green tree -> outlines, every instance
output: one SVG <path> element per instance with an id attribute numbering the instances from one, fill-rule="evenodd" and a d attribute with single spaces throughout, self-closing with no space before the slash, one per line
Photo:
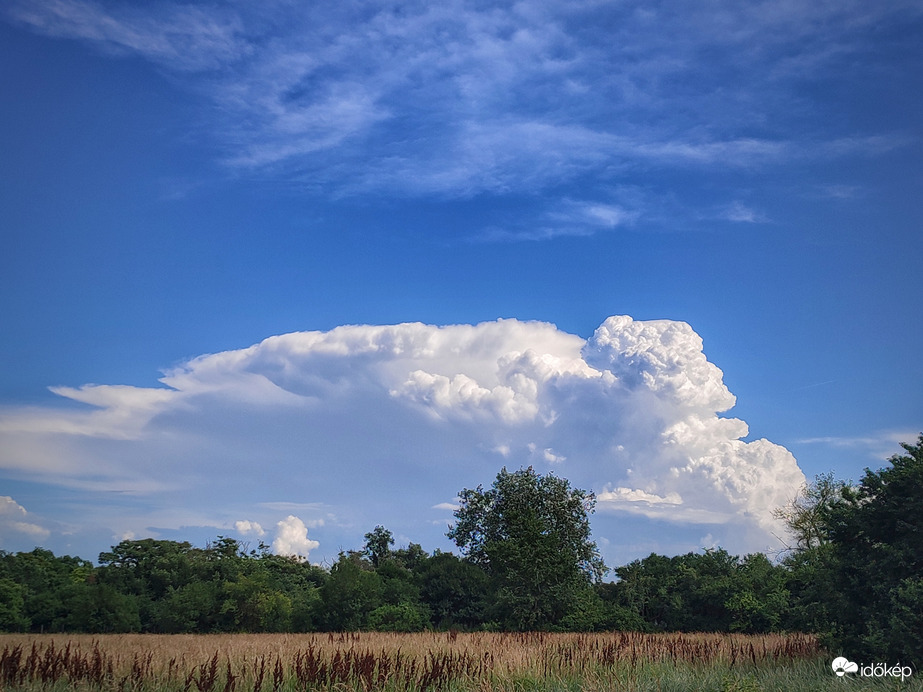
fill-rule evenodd
<path id="1" fill-rule="evenodd" d="M 363 549 L 363 553 L 372 562 L 373 566 L 377 568 L 382 562 L 390 557 L 391 553 L 390 546 L 395 543 L 392 533 L 383 526 L 378 525 L 372 532 L 365 534 L 365 543 Z"/>
<path id="2" fill-rule="evenodd" d="M 595 508 L 595 495 L 570 487 L 569 481 L 550 475 L 541 476 L 530 467 L 512 473 L 503 468 L 490 489 L 463 489 L 459 495 L 461 503 L 455 514 L 456 522 L 447 534 L 459 546 L 466 558 L 486 571 L 492 583 L 493 615 L 502 628 L 520 630 L 549 629 L 558 625 L 572 609 L 578 607 L 591 584 L 600 579 L 606 568 L 590 535 L 589 515 Z"/>
<path id="3" fill-rule="evenodd" d="M 787 506 L 774 510 L 773 515 L 777 518 L 783 520 L 787 527 L 794 544 L 788 550 L 805 551 L 817 548 L 829 542 L 828 514 L 831 507 L 842 498 L 843 492 L 849 485 L 833 478 L 833 473 L 817 475 L 813 483 L 804 485 L 794 499 Z"/>
<path id="4" fill-rule="evenodd" d="M 636 611 L 648 624 L 650 629 L 664 631 L 728 631 L 732 617 L 726 605 L 734 594 L 735 580 L 738 559 L 721 549 L 670 557 L 653 554 L 642 560 L 638 560 L 615 570 L 620 580 L 617 587 L 621 594 L 620 602 Z"/>
<path id="5" fill-rule="evenodd" d="M 782 567 L 772 564 L 764 554 L 756 553 L 744 557 L 743 561 L 739 562 L 734 574 L 733 592 L 724 604 L 731 617 L 730 630 L 748 633 L 764 633 L 780 630 L 790 604 L 790 594 L 786 586 L 787 571 Z"/>
<path id="6" fill-rule="evenodd" d="M 73 583 L 65 591 L 64 598 L 67 610 L 63 620 L 59 623 L 61 630 L 75 632 L 102 633 L 113 633 L 136 632 L 141 628 L 137 598 L 131 595 L 125 594 L 106 584 L 95 584 Z"/>
<path id="7" fill-rule="evenodd" d="M 602 614 L 596 629 L 605 630 L 647 632 L 653 629 L 649 623 L 641 616 L 639 609 L 625 604 L 624 599 L 625 594 L 622 582 L 600 582 L 595 585 L 595 589 L 601 601 Z"/>
<path id="8" fill-rule="evenodd" d="M 192 581 L 178 589 L 171 589 L 159 603 L 155 611 L 154 625 L 150 628 L 158 632 L 167 633 L 206 633 L 219 631 L 219 612 L 221 601 L 221 583 L 211 580 Z"/>
<path id="9" fill-rule="evenodd" d="M 223 600 L 221 608 L 224 629 L 239 632 L 270 632 L 289 631 L 291 624 L 292 604 L 290 598 L 283 593 L 270 587 L 265 572 L 255 571 L 251 574 L 245 575 L 234 581 L 225 582 L 223 589 Z"/>
<path id="10" fill-rule="evenodd" d="M 484 571 L 470 562 L 462 560 L 452 553 L 437 552 L 419 569 L 419 577 L 422 601 L 430 608 L 434 625 L 443 629 L 455 628 L 474 629 L 484 622 L 486 608 L 488 601 L 488 578 Z"/>
<path id="11" fill-rule="evenodd" d="M 291 612 L 289 628 L 293 631 L 302 632 L 314 630 L 316 618 L 321 602 L 321 587 L 326 581 L 329 575 L 326 571 L 319 567 L 291 556 L 281 556 L 270 553 L 267 546 L 262 546 L 258 557 L 260 569 L 265 570 L 267 577 L 267 584 L 273 589 L 289 598 L 291 602 Z M 278 629 L 278 622 L 270 625 L 270 630 Z M 258 554 L 252 553 L 253 558 Z"/>
<path id="12" fill-rule="evenodd" d="M 784 521 L 789 531 L 790 544 L 781 565 L 786 569 L 786 588 L 790 594 L 788 609 L 783 618 L 784 627 L 791 630 L 818 633 L 830 642 L 841 610 L 850 607 L 841 594 L 837 583 L 838 559 L 830 534 L 830 515 L 834 506 L 841 501 L 848 484 L 834 478 L 832 474 L 818 475 L 813 482 L 804 486 L 796 497 L 787 505 L 773 514 Z"/>
<path id="13" fill-rule="evenodd" d="M 369 613 L 366 626 L 371 630 L 381 632 L 415 632 L 422 631 L 429 622 L 423 609 L 418 605 L 406 601 L 395 604 L 383 604 Z"/>
<path id="14" fill-rule="evenodd" d="M 9 578 L 0 578 L 0 632 L 23 632 L 29 629 L 31 622 L 25 613 L 25 600 L 23 594 L 24 590 L 22 586 Z"/>
<path id="15" fill-rule="evenodd" d="M 113 547 L 111 551 L 99 553 L 100 581 L 115 587 L 121 591 L 152 600 L 164 597 L 170 589 L 177 589 L 192 581 L 195 575 L 190 557 L 193 549 L 190 543 L 165 540 L 148 539 L 126 540 Z"/>
<path id="16" fill-rule="evenodd" d="M 901 443 L 907 454 L 891 456 L 889 467 L 874 472 L 868 469 L 857 487 L 844 487 L 841 499 L 834 503 L 826 513 L 826 524 L 835 562 L 835 580 L 843 601 L 837 613 L 833 641 L 836 650 L 853 656 L 923 665 L 923 612 L 923 466 L 923 433 L 915 445 Z"/>
<path id="17" fill-rule="evenodd" d="M 652 553 L 647 559 L 635 560 L 628 564 L 615 569 L 618 580 L 607 599 L 616 606 L 636 615 L 640 622 L 644 623 L 643 627 L 635 627 L 631 629 L 660 630 L 667 628 L 668 619 L 681 608 L 678 595 L 672 585 L 675 580 L 673 562 L 670 558 Z"/>
<path id="18" fill-rule="evenodd" d="M 381 579 L 368 562 L 364 560 L 356 553 L 341 553 L 338 560 L 331 569 L 330 575 L 321 589 L 322 608 L 318 618 L 323 629 L 335 631 L 353 631 L 367 628 L 368 614 L 381 605 L 382 588 Z"/>
<path id="19" fill-rule="evenodd" d="M 391 553 L 392 558 L 399 564 L 414 573 L 419 572 L 427 562 L 429 556 L 423 549 L 421 545 L 412 542 L 405 548 L 400 548 Z"/>
<path id="20" fill-rule="evenodd" d="M 751 633 L 767 632 L 779 629 L 789 604 L 785 569 L 772 563 L 762 554 L 748 555 L 741 559 L 720 548 L 668 558 L 655 554 L 615 570 L 620 580 L 612 586 L 608 599 L 615 607 L 615 624 L 620 627 L 658 631 L 739 631 Z"/>
<path id="21" fill-rule="evenodd" d="M 321 607 L 321 586 L 329 579 L 326 570 L 292 558 L 272 555 L 265 544 L 246 555 L 237 540 L 221 537 L 201 550 L 186 543 L 148 539 L 122 542 L 100 556 L 101 566 L 95 569 L 90 562 L 68 556 L 58 557 L 40 548 L 28 553 L 10 554 L 0 550 L 0 630 L 115 632 L 139 631 L 168 633 L 238 631 L 307 631 L 314 629 Z M 413 584 L 406 585 L 411 595 L 419 591 Z M 410 574 L 396 563 L 394 568 Z"/>
<path id="22" fill-rule="evenodd" d="M 65 628 L 64 622 L 70 610 L 69 600 L 74 596 L 74 584 L 85 584 L 94 573 L 91 563 L 77 557 L 65 556 L 57 557 L 50 551 L 39 547 L 29 552 L 11 554 L 0 551 L 0 579 L 8 579 L 19 587 L 7 591 L 11 600 L 9 604 L 12 621 L 22 623 L 14 613 L 21 615 L 28 623 L 28 627 L 33 631 L 60 631 Z M 21 596 L 22 602 L 21 611 L 17 601 Z"/>

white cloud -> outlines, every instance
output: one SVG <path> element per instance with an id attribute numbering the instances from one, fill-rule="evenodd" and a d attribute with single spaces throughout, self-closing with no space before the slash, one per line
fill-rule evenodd
<path id="1" fill-rule="evenodd" d="M 197 71 L 214 69 L 240 58 L 250 51 L 250 46 L 241 38 L 242 28 L 240 20 L 233 12 L 216 13 L 204 8 L 181 4 L 161 3 L 157 14 L 136 5 L 110 6 L 88 0 L 41 0 L 37 2 L 11 2 L 6 11 L 13 19 L 52 36 L 84 39 L 117 53 L 140 54 L 146 58 L 181 71 Z"/>
<path id="2" fill-rule="evenodd" d="M 275 554 L 286 556 L 296 556 L 303 559 L 307 559 L 311 551 L 315 550 L 320 546 L 319 542 L 308 538 L 308 528 L 301 519 L 290 514 L 287 518 L 278 522 L 276 537 L 272 544 L 272 549 Z"/>
<path id="3" fill-rule="evenodd" d="M 706 359 L 701 338 L 686 323 L 663 320 L 642 323 L 623 316 L 608 318 L 588 340 L 565 332 L 548 323 L 502 320 L 472 325 L 436 326 L 414 323 L 385 326 L 344 326 L 325 332 L 300 332 L 271 337 L 249 348 L 197 357 L 163 375 L 164 390 L 105 386 L 55 390 L 70 399 L 80 395 L 91 411 L 29 408 L 29 426 L 19 425 L 26 414 L 13 409 L 1 424 L 0 466 L 34 482 L 105 489 L 128 488 L 139 498 L 150 498 L 160 512 L 194 506 L 201 517 L 195 525 L 235 526 L 240 532 L 257 531 L 257 522 L 236 520 L 258 506 L 263 527 L 271 510 L 293 513 L 277 525 L 274 551 L 306 555 L 318 545 L 306 536 L 308 526 L 352 536 L 399 515 L 412 526 L 438 499 L 493 478 L 499 457 L 506 466 L 532 465 L 571 479 L 574 485 L 599 492 L 599 523 L 623 513 L 704 525 L 731 549 L 760 549 L 773 540 L 772 509 L 785 503 L 805 480 L 790 452 L 765 440 L 743 442 L 749 426 L 737 418 L 718 417 L 736 403 L 717 367 Z M 143 514 L 131 526 L 171 525 L 163 518 L 143 524 Z M 315 516 L 306 522 L 293 514 L 309 512 Z M 36 458 L 44 463 L 28 466 L 22 460 Z M 106 494 L 93 495 L 105 509 Z"/>
<path id="4" fill-rule="evenodd" d="M 632 224 L 640 215 L 640 211 L 628 209 L 620 205 L 607 202 L 591 201 L 578 201 L 566 199 L 555 204 L 534 223 L 530 220 L 527 228 L 487 228 L 475 237 L 475 241 L 499 242 L 540 241 L 569 236 L 576 237 L 592 235 L 599 232 L 609 231 Z"/>
<path id="5" fill-rule="evenodd" d="M 136 439 L 148 421 L 175 399 L 176 393 L 166 389 L 141 388 L 118 385 L 85 385 L 79 388 L 63 387 L 49 387 L 50 391 L 58 395 L 97 408 L 92 414 L 61 415 L 50 419 L 33 410 L 23 409 L 0 419 L 0 431 L 16 431 L 51 434 L 83 434 L 98 437 L 110 437 L 114 439 Z"/>
<path id="6" fill-rule="evenodd" d="M 51 534 L 50 530 L 32 521 L 28 521 L 30 514 L 10 496 L 0 496 L 0 534 L 7 532 L 15 533 L 31 540 L 43 540 Z"/>
<path id="7" fill-rule="evenodd" d="M 245 536 L 252 535 L 257 537 L 261 537 L 265 535 L 265 532 L 261 525 L 257 522 L 252 522 L 248 520 L 240 520 L 235 522 L 235 528 L 237 532 Z"/>
<path id="8" fill-rule="evenodd" d="M 539 449 L 535 443 L 530 443 L 527 445 L 530 455 L 530 459 L 537 462 L 540 461 L 551 464 L 559 463 L 565 461 L 566 457 L 555 453 L 553 449 L 549 448 Z"/>
<path id="9" fill-rule="evenodd" d="M 764 223 L 768 220 L 764 214 L 747 206 L 741 202 L 737 201 L 732 203 L 721 210 L 718 215 L 721 218 L 729 221 L 743 223 Z"/>
<path id="10" fill-rule="evenodd" d="M 895 454 L 905 454 L 900 443 L 912 443 L 920 436 L 920 431 L 908 430 L 882 430 L 871 435 L 859 437 L 855 436 L 829 436 L 803 439 L 796 441 L 800 444 L 816 444 L 825 445 L 836 448 L 847 448 L 864 450 L 868 457 L 882 463 Z"/>
<path id="11" fill-rule="evenodd" d="M 587 363 L 618 378 L 631 391 L 649 391 L 683 409 L 690 408 L 713 412 L 726 411 L 736 403 L 736 399 L 724 385 L 721 371 L 706 359 L 701 338 L 686 323 L 663 320 L 642 322 L 635 321 L 627 316 L 616 316 L 608 319 L 599 327 L 585 349 Z"/>
<path id="12" fill-rule="evenodd" d="M 597 496 L 597 500 L 601 503 L 636 503 L 648 505 L 670 505 L 677 506 L 682 504 L 682 498 L 676 493 L 671 493 L 666 498 L 637 489 L 631 489 L 620 487 L 612 490 L 605 491 Z"/>
<path id="13" fill-rule="evenodd" d="M 851 200 L 861 197 L 865 193 L 864 189 L 855 185 L 837 184 L 818 185 L 818 192 L 821 196 L 841 200 Z"/>
<path id="14" fill-rule="evenodd" d="M 560 463 L 566 461 L 566 457 L 562 455 L 558 455 L 550 448 L 545 448 L 542 453 L 542 457 L 546 462 L 551 463 Z"/>
<path id="15" fill-rule="evenodd" d="M 174 2 L 114 4 L 89 0 L 11 0 L 4 14 L 19 24 L 49 36 L 81 40 L 118 55 L 138 55 L 173 73 L 212 104 L 208 129 L 216 134 L 230 166 L 261 170 L 339 192 L 375 191 L 466 196 L 482 193 L 534 192 L 589 176 L 605 179 L 623 170 L 649 166 L 752 167 L 807 157 L 876 155 L 907 142 L 886 134 L 831 133 L 825 141 L 816 123 L 799 122 L 787 133 L 762 123 L 791 119 L 791 112 L 805 111 L 800 83 L 862 48 L 870 28 L 920 15 L 919 3 L 815 3 L 808 7 L 786 0 L 751 3 L 711 3 L 664 9 L 638 3 L 517 2 L 510 5 L 457 3 L 229 3 L 202 5 Z M 618 226 L 626 220 L 625 210 L 591 205 L 582 225 L 541 226 L 532 239 L 577 233 L 593 225 Z M 731 61 L 746 71 L 747 78 L 713 83 Z"/>

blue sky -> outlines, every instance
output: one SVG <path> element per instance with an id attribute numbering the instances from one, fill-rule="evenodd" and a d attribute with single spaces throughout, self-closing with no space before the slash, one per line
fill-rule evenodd
<path id="1" fill-rule="evenodd" d="M 0 255 L 0 549 L 23 550 L 38 544 L 91 558 L 122 537 L 156 536 L 202 542 L 221 533 L 328 560 L 380 523 L 429 549 L 451 547 L 443 536 L 457 490 L 491 482 L 501 465 L 533 464 L 599 494 L 593 530 L 610 565 L 655 552 L 672 554 L 719 543 L 739 552 L 773 547 L 769 505 L 820 472 L 855 480 L 923 431 L 921 296 L 923 10 L 919 2 L 557 2 L 338 3 L 336 8 L 289 3 L 12 0 L 0 12 L 0 227 L 4 250 Z"/>

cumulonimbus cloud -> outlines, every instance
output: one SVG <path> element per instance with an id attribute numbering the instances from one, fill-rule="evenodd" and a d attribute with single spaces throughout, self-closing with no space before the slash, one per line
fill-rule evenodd
<path id="1" fill-rule="evenodd" d="M 685 323 L 665 320 L 642 322 L 618 315 L 607 319 L 588 340 L 545 323 L 501 320 L 473 325 L 437 326 L 415 323 L 381 326 L 342 326 L 326 332 L 300 332 L 271 337 L 248 348 L 200 356 L 164 374 L 161 388 L 96 385 L 53 389 L 56 394 L 93 406 L 91 410 L 36 408 L 9 411 L 0 421 L 0 468 L 39 482 L 131 492 L 139 497 L 160 496 L 202 507 L 203 491 L 224 499 L 239 512 L 227 525 L 254 508 L 295 501 L 335 509 L 341 520 L 358 507 L 387 514 L 397 507 L 419 507 L 424 514 L 453 497 L 463 484 L 489 479 L 499 466 L 535 465 L 597 492 L 599 514 L 640 517 L 713 527 L 722 525 L 747 548 L 763 547 L 779 530 L 771 511 L 789 500 L 805 479 L 789 451 L 766 440 L 746 441 L 747 423 L 721 415 L 736 404 L 720 370 L 705 357 L 701 338 Z M 289 518 L 280 527 L 276 549 L 306 555 L 315 543 Z M 250 526 L 278 521 L 264 512 Z M 330 531 L 316 516 L 308 520 Z M 216 500 L 212 512 L 223 517 Z"/>

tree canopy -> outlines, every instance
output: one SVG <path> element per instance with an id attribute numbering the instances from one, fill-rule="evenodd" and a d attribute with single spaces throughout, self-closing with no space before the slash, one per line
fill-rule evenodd
<path id="1" fill-rule="evenodd" d="M 272 554 L 264 544 L 251 551 L 232 538 L 220 537 L 202 549 L 183 542 L 150 539 L 126 540 L 99 555 L 98 565 L 77 557 L 57 556 L 43 549 L 11 554 L 0 550 L 0 631 L 63 632 L 241 632 L 366 630 L 407 631 L 438 629 L 701 631 L 799 631 L 819 633 L 832 653 L 867 662 L 923 664 L 923 436 L 879 471 L 870 471 L 855 485 L 822 475 L 780 513 L 792 531 L 791 547 L 782 560 L 773 561 L 760 553 L 738 557 L 718 548 L 671 557 L 654 554 L 616 569 L 616 581 L 600 581 L 605 568 L 589 532 L 595 497 L 553 474 L 541 475 L 530 468 L 512 472 L 503 468 L 490 488 L 463 489 L 449 535 L 461 549 L 461 556 L 437 550 L 431 555 L 416 543 L 394 549 L 394 535 L 380 524 L 367 534 L 360 550 L 345 551 L 327 568 Z"/>
<path id="2" fill-rule="evenodd" d="M 383 526 L 377 525 L 373 531 L 365 534 L 364 555 L 370 559 L 373 565 L 377 567 L 386 559 L 390 556 L 390 546 L 394 544 L 394 539 L 392 533 Z"/>
<path id="3" fill-rule="evenodd" d="M 833 480 L 832 476 L 820 476 L 791 506 L 781 511 L 795 539 L 795 550 L 785 561 L 792 595 L 790 619 L 797 628 L 822 633 L 832 651 L 858 659 L 923 663 L 923 434 L 916 444 L 901 443 L 906 454 L 891 456 L 889 466 L 876 471 L 867 469 L 858 485 Z"/>
<path id="4" fill-rule="evenodd" d="M 513 472 L 503 468 L 490 488 L 463 489 L 459 495 L 461 505 L 454 513 L 456 522 L 447 535 L 454 540 L 468 560 L 484 569 L 491 579 L 495 590 L 494 613 L 501 626 L 510 629 L 545 629 L 559 624 L 593 583 L 600 580 L 606 568 L 591 537 L 589 518 L 595 507 L 595 498 L 592 493 L 572 488 L 567 480 L 551 475 L 540 475 L 530 467 Z"/>
<path id="5" fill-rule="evenodd" d="M 856 651 L 894 661 L 911 659 L 923 663 L 923 434 L 915 445 L 901 444 L 907 454 L 891 456 L 890 467 L 875 471 L 867 470 L 858 486 L 844 488 L 841 500 L 833 504 L 827 513 L 828 530 L 838 564 L 837 584 L 844 599 L 837 640 L 846 651 Z"/>

